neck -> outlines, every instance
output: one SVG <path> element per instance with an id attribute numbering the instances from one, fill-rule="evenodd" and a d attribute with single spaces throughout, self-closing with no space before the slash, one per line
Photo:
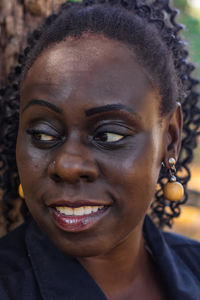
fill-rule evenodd
<path id="1" fill-rule="evenodd" d="M 144 241 L 142 233 L 142 224 L 137 229 L 130 233 L 129 236 L 118 245 L 108 252 L 100 256 L 96 257 L 79 258 L 79 261 L 93 278 L 107 296 L 112 295 L 119 294 L 119 291 L 123 291 L 127 289 L 131 286 L 132 289 L 135 283 L 136 284 L 141 281 L 140 279 L 145 277 L 145 275 L 149 269 L 149 263 L 148 256 L 145 250 L 144 245 Z"/>

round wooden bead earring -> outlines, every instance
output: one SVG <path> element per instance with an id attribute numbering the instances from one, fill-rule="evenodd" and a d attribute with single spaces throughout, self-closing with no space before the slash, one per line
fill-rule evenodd
<path id="1" fill-rule="evenodd" d="M 21 183 L 20 184 L 18 190 L 18 191 L 20 198 L 24 199 L 24 194 L 23 189 Z"/>
<path id="2" fill-rule="evenodd" d="M 176 175 L 175 177 L 176 169 L 175 167 L 176 161 L 174 158 L 169 158 L 169 165 L 170 167 L 169 172 L 170 176 L 169 181 L 165 186 L 163 190 L 164 196 L 167 200 L 172 201 L 178 201 L 182 198 L 184 194 L 184 190 L 183 185 L 179 182 L 176 181 Z"/>

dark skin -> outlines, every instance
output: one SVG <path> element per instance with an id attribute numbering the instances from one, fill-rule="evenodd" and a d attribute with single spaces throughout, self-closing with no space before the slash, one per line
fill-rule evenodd
<path id="1" fill-rule="evenodd" d="M 145 215 L 152 201 L 162 161 L 168 167 L 168 158 L 173 156 L 177 159 L 180 147 L 180 140 L 182 121 L 180 106 L 177 104 L 172 112 L 161 118 L 160 113 L 160 98 L 158 90 L 152 87 L 145 71 L 137 62 L 133 52 L 125 45 L 98 35 L 85 35 L 77 40 L 71 38 L 45 49 L 42 54 L 38 57 L 29 71 L 21 87 L 21 99 L 20 122 L 17 143 L 17 163 L 27 205 L 31 213 L 39 225 L 62 252 L 76 257 L 91 275 L 109 299 L 121 300 L 130 299 L 164 299 L 164 291 L 158 278 L 153 264 L 145 249 L 142 231 L 142 227 Z M 81 232 L 66 232 L 57 227 L 52 221 L 48 206 L 53 200 L 59 198 L 66 199 L 89 198 L 104 201 L 109 207 L 103 217 L 90 228 Z M 32 99 L 43 100 L 38 102 Z"/>

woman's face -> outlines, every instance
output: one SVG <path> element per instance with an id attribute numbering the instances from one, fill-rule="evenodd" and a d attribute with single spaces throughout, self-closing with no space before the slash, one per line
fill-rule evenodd
<path id="1" fill-rule="evenodd" d="M 98 255 L 109 251 L 124 241 L 133 240 L 141 235 L 143 219 L 153 197 L 161 163 L 164 156 L 166 127 L 164 117 L 161 125 L 159 113 L 159 106 L 160 100 L 156 91 L 152 90 L 143 69 L 138 65 L 131 50 L 119 42 L 111 40 L 99 35 L 85 36 L 76 40 L 71 38 L 50 47 L 39 56 L 27 74 L 21 89 L 21 99 L 20 122 L 17 143 L 17 161 L 20 177 L 28 207 L 35 220 L 61 250 L 71 255 L 82 256 Z"/>

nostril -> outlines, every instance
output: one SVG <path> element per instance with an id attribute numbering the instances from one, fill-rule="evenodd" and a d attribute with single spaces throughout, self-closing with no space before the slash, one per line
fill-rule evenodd
<path id="1" fill-rule="evenodd" d="M 89 176 L 87 175 L 81 175 L 80 178 L 83 179 L 87 181 L 89 181 Z"/>
<path id="2" fill-rule="evenodd" d="M 51 178 L 56 182 L 61 182 L 62 180 L 60 176 L 56 174 L 52 174 Z"/>

